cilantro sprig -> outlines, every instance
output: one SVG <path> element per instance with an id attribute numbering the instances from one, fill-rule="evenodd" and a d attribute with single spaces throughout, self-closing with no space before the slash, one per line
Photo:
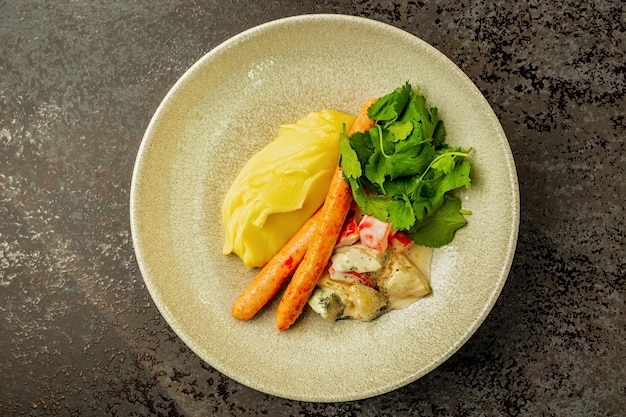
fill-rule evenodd
<path id="1" fill-rule="evenodd" d="M 384 221 L 391 222 L 395 230 L 403 230 L 416 243 L 431 247 L 440 247 L 452 241 L 455 231 L 467 223 L 463 215 L 471 213 L 461 209 L 461 201 L 451 195 L 452 190 L 471 187 L 470 164 L 466 159 L 472 149 L 452 147 L 445 143 L 445 124 L 439 117 L 437 108 L 428 108 L 424 97 L 407 82 L 390 93 L 378 99 L 368 110 L 368 116 L 376 122 L 374 126 L 365 132 L 356 132 L 348 137 L 345 128 L 340 138 L 340 165 L 346 178 L 350 184 L 355 201 L 364 212 Z"/>

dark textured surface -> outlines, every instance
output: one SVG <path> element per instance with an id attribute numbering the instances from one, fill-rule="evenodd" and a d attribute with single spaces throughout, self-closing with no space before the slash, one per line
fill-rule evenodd
<path id="1" fill-rule="evenodd" d="M 626 8 L 623 2 L 548 1 L 479 3 L 473 1 L 399 2 L 287 1 L 224 2 L 174 1 L 128 2 L 92 1 L 4 1 L 0 2 L 0 415 L 97 415 L 340 416 L 452 415 L 621 416 L 626 408 L 626 316 L 624 299 L 626 291 L 626 145 Z M 461 67 L 483 92 L 500 119 L 511 144 L 519 175 L 522 209 L 519 242 L 510 277 L 494 309 L 478 332 L 448 361 L 417 382 L 383 396 L 355 402 L 334 404 L 299 403 L 259 393 L 224 377 L 193 354 L 169 328 L 152 303 L 135 262 L 128 219 L 129 186 L 134 160 L 145 128 L 163 96 L 190 65 L 223 40 L 257 24 L 289 15 L 322 12 L 353 14 L 380 20 L 404 29 L 431 43 Z"/>

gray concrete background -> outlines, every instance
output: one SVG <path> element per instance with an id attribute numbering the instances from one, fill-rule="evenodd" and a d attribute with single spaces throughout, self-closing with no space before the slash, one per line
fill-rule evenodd
<path id="1" fill-rule="evenodd" d="M 448 1 L 164 1 L 0 1 L 0 415 L 16 415 L 308 416 L 464 416 L 619 416 L 626 410 L 625 219 L 626 8 L 623 2 L 545 1 L 504 2 Z M 320 12 L 358 15 L 383 21 L 411 32 L 439 49 L 468 74 L 492 105 L 509 138 L 519 174 L 522 213 L 518 248 L 508 282 L 491 314 L 475 335 L 447 362 L 418 381 L 385 395 L 351 403 L 317 404 L 285 400 L 254 391 L 220 374 L 193 354 L 169 328 L 153 304 L 136 265 L 129 228 L 129 192 L 132 169 L 141 138 L 154 111 L 174 82 L 200 57 L 226 39 L 252 26 L 285 16 Z"/>

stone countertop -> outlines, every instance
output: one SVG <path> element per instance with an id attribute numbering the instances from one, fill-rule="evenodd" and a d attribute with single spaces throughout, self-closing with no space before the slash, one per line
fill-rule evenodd
<path id="1" fill-rule="evenodd" d="M 154 1 L 149 2 L 47 1 L 0 1 L 0 353 L 0 413 L 4 415 L 95 415 L 340 416 L 452 415 L 619 416 L 626 410 L 626 318 L 624 298 L 626 293 L 626 146 L 626 8 L 623 2 L 597 1 L 489 2 L 461 1 L 268 1 L 238 2 Z M 343 13 L 373 18 L 404 29 L 438 48 L 468 74 L 492 105 L 507 134 L 517 166 L 522 199 L 519 241 L 510 276 L 493 310 L 476 334 L 448 361 L 419 380 L 388 394 L 360 401 L 327 404 L 290 401 L 257 392 L 225 377 L 194 355 L 172 331 L 152 303 L 136 263 L 129 227 L 129 188 L 134 161 L 147 123 L 171 86 L 197 60 L 221 42 L 246 29 L 277 18 L 306 13 Z"/>

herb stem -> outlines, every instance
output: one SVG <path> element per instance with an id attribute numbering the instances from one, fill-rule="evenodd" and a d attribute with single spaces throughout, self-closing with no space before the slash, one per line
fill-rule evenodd
<path id="1" fill-rule="evenodd" d="M 432 160 L 426 169 L 419 178 L 419 180 L 422 180 L 435 163 L 440 159 L 446 156 L 451 156 L 455 157 L 456 156 L 465 157 L 469 155 L 469 153 L 454 151 L 453 152 L 449 152 L 442 154 L 439 155 Z"/>
<path id="2" fill-rule="evenodd" d="M 385 153 L 384 148 L 383 138 L 383 134 L 381 126 L 377 124 L 376 126 L 378 131 L 380 148 L 382 154 L 385 158 L 389 159 L 391 157 Z"/>

